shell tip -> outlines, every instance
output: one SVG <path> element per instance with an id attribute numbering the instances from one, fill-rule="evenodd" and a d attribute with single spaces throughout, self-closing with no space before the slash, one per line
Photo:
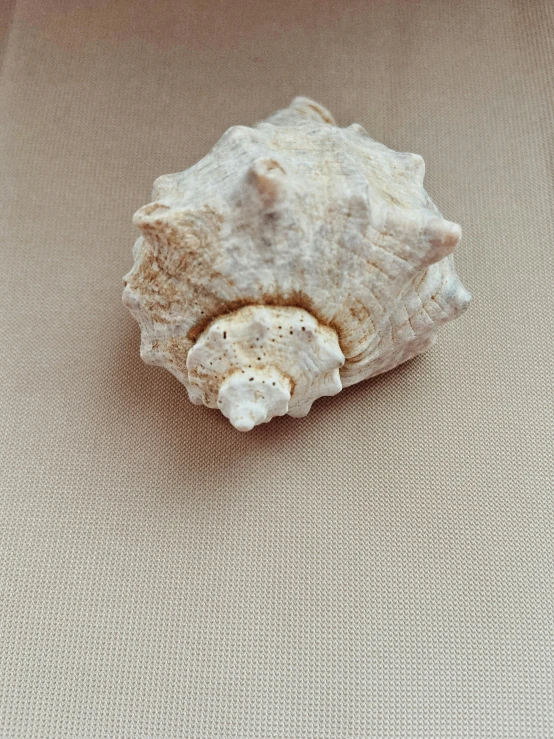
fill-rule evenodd
<path id="1" fill-rule="evenodd" d="M 239 431 L 246 432 L 251 430 L 255 425 L 254 420 L 248 416 L 242 415 L 234 416 L 236 415 L 231 415 L 229 419 L 234 428 Z"/>
<path id="2" fill-rule="evenodd" d="M 255 426 L 268 421 L 276 415 L 285 415 L 288 409 L 288 402 L 291 396 L 288 381 L 278 373 L 274 371 L 266 372 L 252 369 L 248 374 L 236 373 L 227 378 L 221 385 L 218 395 L 218 407 L 236 429 L 240 431 L 249 431 Z"/>

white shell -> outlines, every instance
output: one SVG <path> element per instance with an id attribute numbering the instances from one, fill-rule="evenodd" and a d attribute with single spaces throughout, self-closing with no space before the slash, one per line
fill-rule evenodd
<path id="1" fill-rule="evenodd" d="M 154 184 L 153 202 L 137 211 L 133 220 L 142 233 L 133 249 L 135 264 L 125 278 L 124 301 L 140 324 L 142 333 L 141 357 L 149 363 L 166 367 L 186 385 L 191 401 L 220 409 L 237 429 L 247 430 L 278 415 L 305 416 L 315 398 L 340 392 L 341 388 L 390 369 L 430 347 L 437 327 L 465 311 L 471 298 L 457 278 L 451 254 L 461 237 L 461 227 L 444 219 L 423 188 L 424 162 L 418 155 L 395 152 L 370 138 L 359 124 L 339 129 L 328 111 L 307 98 L 296 98 L 289 106 L 253 127 L 232 126 L 203 160 L 182 173 L 159 177 Z"/>

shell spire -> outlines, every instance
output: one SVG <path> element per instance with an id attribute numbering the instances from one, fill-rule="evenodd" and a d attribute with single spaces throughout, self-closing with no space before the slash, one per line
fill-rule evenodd
<path id="1" fill-rule="evenodd" d="M 125 278 L 124 301 L 141 325 L 143 360 L 169 369 L 186 386 L 192 402 L 219 409 L 238 430 L 248 430 L 279 415 L 305 416 L 316 398 L 340 392 L 341 388 L 389 369 L 425 350 L 434 342 L 437 327 L 464 312 L 471 298 L 456 276 L 452 255 L 461 237 L 461 227 L 443 218 L 423 187 L 425 164 L 418 155 L 395 152 L 370 138 L 359 124 L 340 129 L 327 109 L 307 98 L 295 98 L 290 105 L 252 127 L 234 125 L 202 160 L 185 172 L 162 176 L 154 183 L 153 201 L 136 212 L 134 222 L 141 234 L 133 249 L 134 266 Z"/>

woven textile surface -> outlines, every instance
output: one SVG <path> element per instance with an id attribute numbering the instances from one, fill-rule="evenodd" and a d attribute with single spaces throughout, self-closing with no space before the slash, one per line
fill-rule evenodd
<path id="1" fill-rule="evenodd" d="M 0 736 L 11 738 L 309 739 L 554 737 L 554 6 L 550 0 L 239 0 L 6 0 L 0 12 L 0 218 L 2 223 L 0 317 Z M 424 155 L 427 189 L 446 217 L 462 224 L 464 234 L 455 259 L 460 277 L 475 298 L 467 314 L 442 329 L 430 352 L 379 377 L 317 402 L 306 419 L 281 418 L 241 435 L 217 412 L 189 404 L 185 389 L 168 373 L 140 362 L 138 327 L 121 303 L 122 275 L 131 267 L 132 213 L 148 201 L 155 177 L 187 168 L 204 155 L 229 125 L 255 123 L 297 95 L 308 95 L 329 108 L 342 126 L 355 121 L 392 148 Z"/>

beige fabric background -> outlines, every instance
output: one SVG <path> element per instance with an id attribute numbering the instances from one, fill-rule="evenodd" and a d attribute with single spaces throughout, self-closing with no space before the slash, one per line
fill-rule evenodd
<path id="1" fill-rule="evenodd" d="M 553 241 L 554 13 L 550 0 L 375 1 L 349 0 L 185 0 L 16 0 L 3 6 L 1 93 L 2 231 L 1 264 L 0 733 L 2 737 L 169 737 L 257 739 L 357 739 L 373 737 L 554 737 L 554 245 Z M 120 303 L 121 278 L 131 265 L 132 212 L 148 200 L 154 177 L 188 167 L 203 155 L 229 125 L 257 121 L 299 94 L 310 95 L 331 109 L 343 126 L 357 120 L 389 147 L 421 153 L 428 164 L 428 189 L 445 214 L 465 228 L 457 260 L 460 275 L 475 297 L 470 313 L 444 329 L 430 353 L 386 375 L 319 402 L 306 420 L 280 419 L 243 436 L 215 412 L 190 405 L 184 389 L 168 374 L 140 363 L 138 328 Z"/>

